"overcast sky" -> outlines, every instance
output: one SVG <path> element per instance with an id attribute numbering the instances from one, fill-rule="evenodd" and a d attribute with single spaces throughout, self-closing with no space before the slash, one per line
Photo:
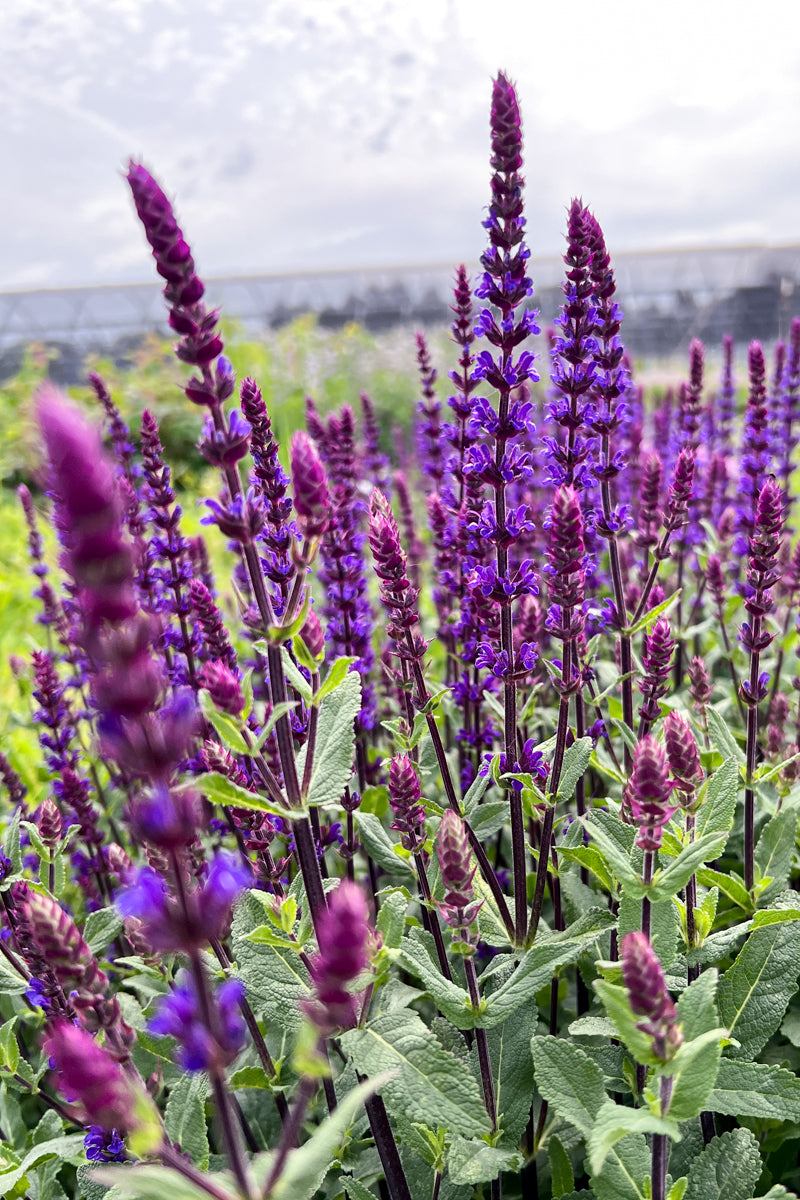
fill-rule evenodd
<path id="1" fill-rule="evenodd" d="M 800 4 L 795 0 L 592 1 L 479 0 L 2 0 L 0 11 L 1 288 L 148 280 L 153 270 L 120 173 L 129 155 L 140 156 L 173 198 L 202 275 L 408 263 L 448 263 L 476 259 L 483 247 L 482 212 L 488 193 L 488 114 L 492 77 L 501 66 L 516 81 L 523 112 L 530 245 L 535 255 L 560 253 L 566 208 L 575 194 L 593 206 L 612 250 L 669 246 L 800 242 Z"/>

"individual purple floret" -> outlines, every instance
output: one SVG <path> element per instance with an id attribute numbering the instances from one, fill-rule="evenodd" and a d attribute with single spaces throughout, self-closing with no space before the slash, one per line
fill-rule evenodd
<path id="1" fill-rule="evenodd" d="M 652 1055 L 664 1063 L 672 1058 L 683 1043 L 683 1036 L 676 1009 L 667 989 L 661 964 L 646 935 L 639 932 L 630 932 L 623 937 L 620 950 L 623 978 L 633 1013 L 646 1019 L 637 1023 L 637 1028 L 652 1038 Z"/>
<path id="2" fill-rule="evenodd" d="M 312 975 L 316 996 L 303 1005 L 304 1010 L 322 1033 L 329 1033 L 336 1029 L 350 1029 L 357 1021 L 356 998 L 347 988 L 367 967 L 370 932 L 366 899 L 361 887 L 346 878 L 329 894 L 327 907 L 320 919 L 318 933 L 318 954 L 312 963 Z"/>
<path id="3" fill-rule="evenodd" d="M 124 1143 L 117 1129 L 105 1130 L 99 1125 L 90 1125 L 84 1140 L 87 1159 L 92 1162 L 102 1163 L 121 1162 L 125 1161 L 126 1155 Z"/>
<path id="4" fill-rule="evenodd" d="M 667 760 L 663 749 L 651 734 L 640 740 L 634 753 L 632 773 L 625 790 L 622 810 L 623 818 L 639 827 L 635 844 L 646 851 L 656 851 L 661 848 L 663 827 L 677 810 L 677 806 L 671 803 L 672 791 Z"/>
<path id="5" fill-rule="evenodd" d="M 148 1031 L 159 1036 L 174 1037 L 178 1043 L 177 1062 L 189 1072 L 218 1070 L 230 1064 L 242 1048 L 245 1038 L 245 1026 L 240 1013 L 240 1003 L 244 996 L 244 987 L 239 980 L 229 979 L 217 987 L 213 994 L 213 1003 L 209 1006 L 211 1028 L 208 1023 L 208 1015 L 202 1013 L 195 980 L 189 973 L 182 973 L 169 994 L 160 999 L 155 1014 L 148 1023 Z"/>

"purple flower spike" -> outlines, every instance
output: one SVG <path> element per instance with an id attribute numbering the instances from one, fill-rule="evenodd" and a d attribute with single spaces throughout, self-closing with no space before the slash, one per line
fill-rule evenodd
<path id="1" fill-rule="evenodd" d="M 639 932 L 630 932 L 622 939 L 621 948 L 622 973 L 633 1013 L 646 1019 L 637 1024 L 637 1028 L 653 1039 L 652 1054 L 662 1061 L 667 1061 L 673 1057 L 683 1042 L 683 1034 L 679 1024 L 677 1011 L 667 989 L 661 964 L 646 935 Z"/>
<path id="2" fill-rule="evenodd" d="M 584 598 L 584 530 L 580 499 L 574 487 L 563 485 L 556 490 L 548 523 L 550 537 L 548 549 L 549 563 L 547 569 L 552 605 L 545 627 L 552 635 L 564 642 L 573 642 L 583 632 L 583 617 L 581 608 Z"/>
<path id="3" fill-rule="evenodd" d="M 317 999 L 304 1005 L 304 1010 L 322 1032 L 329 1032 L 338 1028 L 351 1028 L 357 1021 L 355 998 L 347 989 L 347 985 L 357 978 L 367 966 L 370 932 L 366 899 L 360 887 L 352 881 L 344 880 L 328 897 L 328 905 L 319 923 L 319 954 L 311 966 Z"/>
<path id="4" fill-rule="evenodd" d="M 668 689 L 668 680 L 675 645 L 668 620 L 661 616 L 656 621 L 650 634 L 645 637 L 645 643 L 642 659 L 644 677 L 638 685 L 645 699 L 639 711 L 644 733 L 661 716 L 661 708 L 658 702 Z"/>
<path id="5" fill-rule="evenodd" d="M 657 851 L 662 843 L 663 827 L 678 809 L 671 802 L 672 784 L 669 778 L 669 768 L 664 751 L 652 735 L 647 735 L 638 743 L 634 756 L 632 773 L 625 790 L 623 801 L 623 814 L 630 814 L 631 822 L 640 827 L 635 844 L 646 851 Z"/>
<path id="6" fill-rule="evenodd" d="M 418 775 L 413 762 L 406 755 L 399 755 L 391 760 L 389 772 L 389 798 L 395 819 L 392 824 L 392 828 L 400 832 L 403 846 L 414 853 L 420 853 L 425 841 L 425 810 L 421 802 L 421 793 Z"/>
<path id="7" fill-rule="evenodd" d="M 401 545 L 398 526 L 387 499 L 375 489 L 370 497 L 369 540 L 376 572 L 379 578 L 381 599 L 390 616 L 387 632 L 393 643 L 394 653 L 399 657 L 408 657 L 407 637 L 413 637 L 413 657 L 421 657 L 427 645 L 419 636 L 413 636 L 412 631 L 419 622 L 416 589 L 411 586 L 406 555 Z"/>
<path id="8" fill-rule="evenodd" d="M 132 1088 L 121 1069 L 108 1052 L 100 1047 L 90 1034 L 61 1019 L 51 1027 L 43 1042 L 44 1051 L 54 1062 L 61 1091 L 70 1102 L 78 1101 L 86 1113 L 90 1122 L 108 1130 L 118 1129 L 126 1131 L 132 1128 L 133 1101 Z"/>
<path id="9" fill-rule="evenodd" d="M 468 835 L 462 820 L 455 812 L 447 809 L 442 818 L 436 840 L 436 847 L 445 895 L 443 902 L 437 902 L 437 906 L 443 918 L 452 929 L 459 934 L 462 942 L 468 945 L 473 939 L 469 929 L 483 904 L 483 900 L 475 900 L 473 881 L 477 866 L 473 865 Z"/>
<path id="10" fill-rule="evenodd" d="M 702 775 L 698 747 L 692 730 L 685 718 L 676 712 L 669 712 L 664 720 L 665 746 L 670 769 L 674 780 L 675 789 L 685 798 L 684 803 L 688 805 L 693 799 L 699 777 Z"/>
<path id="11" fill-rule="evenodd" d="M 305 537 L 311 539 L 319 537 L 326 530 L 330 517 L 330 499 L 327 476 L 318 452 L 310 437 L 302 431 L 296 431 L 292 438 L 291 447 L 291 474 L 294 493 L 294 505 L 299 527 Z"/>

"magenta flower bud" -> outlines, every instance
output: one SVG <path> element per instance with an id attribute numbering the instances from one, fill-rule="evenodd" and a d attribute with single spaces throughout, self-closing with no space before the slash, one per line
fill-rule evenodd
<path id="1" fill-rule="evenodd" d="M 132 1126 L 134 1103 L 133 1089 L 119 1065 L 106 1050 L 101 1048 L 90 1034 L 66 1021 L 59 1020 L 50 1029 L 43 1041 L 44 1049 L 54 1063 L 62 1093 L 69 1102 L 79 1102 L 91 1122 L 108 1129 L 129 1130 Z"/>
<path id="2" fill-rule="evenodd" d="M 367 948 L 370 935 L 366 898 L 359 885 L 345 879 L 328 895 L 328 905 L 320 920 L 318 940 L 319 952 L 312 965 L 312 973 L 317 999 L 304 1005 L 304 1009 L 321 1031 L 353 1027 L 357 1018 L 354 996 L 346 988 L 367 967 L 368 959 Z"/>
<path id="3" fill-rule="evenodd" d="M 244 708 L 245 702 L 240 683 L 238 679 L 227 665 L 221 659 L 205 664 L 201 678 L 201 684 L 208 692 L 216 708 L 220 711 L 235 717 L 239 717 Z"/>
<path id="4" fill-rule="evenodd" d="M 684 717 L 675 712 L 669 712 L 665 718 L 664 725 L 666 753 L 676 789 L 685 796 L 685 803 L 690 803 L 696 789 L 698 778 L 702 773 L 698 748 L 692 729 Z"/>
<path id="5" fill-rule="evenodd" d="M 311 539 L 320 537 L 327 527 L 330 519 L 331 505 L 327 476 L 318 452 L 310 437 L 302 431 L 296 431 L 292 438 L 290 455 L 292 484 L 294 493 L 294 504 L 298 526 L 305 537 Z"/>
<path id="6" fill-rule="evenodd" d="M 414 853 L 419 853 L 425 841 L 425 810 L 421 803 L 421 793 L 418 775 L 413 763 L 407 755 L 399 755 L 391 760 L 389 772 L 389 798 L 395 819 L 390 827 L 402 833 L 401 841 L 404 847 Z"/>
<path id="7" fill-rule="evenodd" d="M 462 942 L 469 942 L 468 928 L 475 920 L 484 901 L 474 899 L 473 879 L 478 866 L 472 865 L 469 839 L 463 821 L 455 812 L 447 809 L 442 818 L 436 840 L 437 852 L 445 895 L 443 901 L 436 904 L 446 923 L 460 933 Z"/>
<path id="8" fill-rule="evenodd" d="M 667 989 L 661 964 L 646 935 L 640 932 L 630 932 L 622 938 L 621 949 L 622 974 L 633 1013 L 647 1019 L 637 1024 L 637 1028 L 646 1033 L 653 1039 L 653 1055 L 664 1062 L 673 1057 L 683 1042 L 683 1034 L 679 1024 L 677 1011 Z"/>
<path id="9" fill-rule="evenodd" d="M 661 847 L 663 827 L 678 809 L 670 803 L 672 788 L 666 756 L 653 735 L 647 735 L 638 744 L 634 753 L 633 770 L 625 790 L 623 805 L 639 828 L 635 844 L 646 851 L 656 851 Z"/>
<path id="10" fill-rule="evenodd" d="M 190 845 L 194 841 L 201 822 L 201 814 L 198 794 L 192 790 L 172 791 L 162 782 L 139 795 L 130 810 L 129 819 L 134 836 L 162 850 L 173 850 Z"/>
<path id="11" fill-rule="evenodd" d="M 320 620 L 313 608 L 310 607 L 300 635 L 312 658 L 319 661 L 323 657 L 325 646 L 325 635 Z"/>
<path id="12" fill-rule="evenodd" d="M 570 485 L 562 485 L 556 489 L 548 522 L 549 526 L 548 564 L 546 571 L 549 577 L 549 587 L 552 604 L 545 628 L 561 641 L 572 641 L 582 633 L 584 624 L 581 606 L 584 598 L 584 527 L 580 501 L 577 491 Z"/>
<path id="13" fill-rule="evenodd" d="M 494 82 L 490 117 L 491 147 L 492 156 L 490 164 L 493 171 L 508 173 L 518 171 L 522 165 L 522 147 L 521 118 L 514 86 L 501 71 Z"/>
<path id="14" fill-rule="evenodd" d="M 713 690 L 707 668 L 704 661 L 700 658 L 695 656 L 691 661 L 689 668 L 690 693 L 697 709 L 704 709 L 711 700 Z"/>
<path id="15" fill-rule="evenodd" d="M 419 622 L 417 603 L 418 592 L 410 583 L 407 558 L 401 544 L 398 526 L 387 499 L 376 489 L 371 492 L 369 514 L 369 541 L 376 573 L 379 577 L 381 601 L 391 617 L 386 630 L 394 645 L 394 652 L 400 657 L 409 657 L 407 637 Z M 414 655 L 422 657 L 427 645 L 417 635 L 414 639 Z"/>
<path id="16" fill-rule="evenodd" d="M 36 815 L 36 822 L 42 842 L 51 849 L 57 845 L 61 837 L 63 824 L 61 814 L 52 796 L 47 796 L 40 805 Z"/>

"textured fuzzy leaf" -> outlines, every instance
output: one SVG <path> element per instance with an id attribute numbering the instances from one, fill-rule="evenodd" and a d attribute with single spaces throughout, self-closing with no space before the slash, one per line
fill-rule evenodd
<path id="1" fill-rule="evenodd" d="M 123 923 L 122 917 L 115 908 L 110 907 L 94 911 L 88 914 L 83 932 L 83 936 L 91 952 L 95 955 L 101 954 L 110 944 L 121 930 Z"/>
<path id="2" fill-rule="evenodd" d="M 762 831 L 755 852 L 755 865 L 757 869 L 757 880 L 769 877 L 772 881 L 759 897 L 759 905 L 764 906 L 776 896 L 787 885 L 797 841 L 798 814 L 796 810 L 784 809 L 771 818 Z"/>
<path id="3" fill-rule="evenodd" d="M 517 1145 L 527 1124 L 534 1087 L 534 1071 L 530 1048 L 530 1042 L 538 1020 L 538 1011 L 534 1005 L 520 1009 L 505 1023 L 488 1031 L 487 1035 L 490 1059 L 493 1065 L 495 1076 L 496 1108 L 504 1144 Z"/>
<path id="4" fill-rule="evenodd" d="M 113 1188 L 113 1196 L 130 1197 L 141 1200 L 208 1200 L 208 1192 L 186 1179 L 184 1175 L 168 1167 L 146 1164 L 133 1166 L 110 1166 L 97 1169 L 93 1172 L 94 1179 Z M 240 1195 L 230 1180 L 213 1173 L 210 1177 L 217 1191 L 234 1200 Z"/>
<path id="5" fill-rule="evenodd" d="M 591 1175 L 599 1173 L 614 1146 L 625 1137 L 632 1133 L 664 1134 L 675 1141 L 680 1141 L 680 1134 L 676 1120 L 656 1116 L 646 1108 L 633 1108 L 621 1106 L 608 1099 L 598 1113 L 587 1141 L 587 1151 Z"/>
<path id="6" fill-rule="evenodd" d="M 692 1163 L 689 1172 L 685 1200 L 749 1200 L 761 1173 L 762 1167 L 757 1140 L 749 1129 L 739 1128 L 713 1139 Z"/>
<path id="7" fill-rule="evenodd" d="M 715 1085 L 706 1103 L 707 1110 L 737 1117 L 757 1117 L 785 1121 L 800 1122 L 800 1080 L 790 1071 L 776 1066 L 743 1062 L 722 1058 Z"/>
<path id="8" fill-rule="evenodd" d="M 191 778 L 191 785 L 203 792 L 209 801 L 223 805 L 229 805 L 279 816 L 285 819 L 305 815 L 301 809 L 290 809 L 272 802 L 259 793 L 251 791 L 235 783 L 223 774 L 215 772 L 207 772 Z"/>
<path id="9" fill-rule="evenodd" d="M 737 1058 L 752 1059 L 759 1053 L 780 1024 L 790 999 L 794 993 L 800 968 L 800 921 L 789 920 L 753 930 L 733 963 L 720 980 L 718 998 L 721 1021 L 741 1044 L 739 1048 L 730 1048 L 728 1053 Z"/>
<path id="10" fill-rule="evenodd" d="M 719 714 L 713 705 L 706 710 L 710 737 L 713 745 L 720 752 L 724 759 L 733 758 L 737 764 L 744 765 L 745 761 L 745 755 L 723 718 Z"/>
<path id="11" fill-rule="evenodd" d="M 75 1135 L 67 1135 L 54 1138 L 35 1145 L 21 1159 L 14 1162 L 9 1170 L 0 1171 L 0 1196 L 6 1196 L 13 1192 L 20 1181 L 39 1164 L 54 1158 L 67 1162 L 77 1155 L 83 1156 L 84 1133 Z"/>
<path id="12" fill-rule="evenodd" d="M 549 1036 L 534 1036 L 531 1043 L 537 1089 L 553 1111 L 588 1137 L 598 1113 L 607 1099 L 601 1069 L 582 1051 L 568 1041 Z"/>
<path id="13" fill-rule="evenodd" d="M 665 970 L 670 966 L 675 959 L 680 932 L 680 920 L 673 901 L 669 898 L 651 903 L 651 943 Z M 624 893 L 619 903 L 618 922 L 618 940 L 620 944 L 627 933 L 640 930 L 642 906 L 641 900 Z"/>
<path id="14" fill-rule="evenodd" d="M 445 979 L 440 972 L 431 935 L 415 928 L 403 941 L 397 956 L 399 963 L 421 981 L 443 1015 L 461 1030 L 474 1028 L 477 1018 L 472 1008 L 468 992 L 453 981 Z"/>
<path id="15" fill-rule="evenodd" d="M 716 832 L 729 832 L 732 827 L 737 803 L 740 780 L 740 775 L 736 758 L 732 756 L 725 759 L 719 768 L 714 771 L 709 780 L 704 800 L 696 816 L 695 833 L 697 837 Z"/>
<path id="16" fill-rule="evenodd" d="M 458 1136 L 453 1142 L 447 1157 L 447 1168 L 450 1179 L 455 1184 L 475 1184 L 492 1181 L 504 1170 L 519 1171 L 524 1160 L 523 1155 L 517 1150 L 492 1147 L 482 1140 L 468 1140 Z"/>
<path id="17" fill-rule="evenodd" d="M 531 999 L 559 968 L 573 962 L 596 941 L 599 935 L 616 924 L 613 916 L 607 909 L 595 908 L 584 914 L 564 931 L 545 937 L 540 933 L 534 946 L 526 952 L 519 965 L 507 981 L 489 998 L 482 1023 L 488 1028 L 503 1022 L 522 1004 Z"/>
<path id="18" fill-rule="evenodd" d="M 354 815 L 357 828 L 365 849 L 376 864 L 391 874 L 411 879 L 416 879 L 414 870 L 410 863 L 397 852 L 395 847 L 399 848 L 399 842 L 395 843 L 377 816 L 358 810 Z"/>
<path id="19" fill-rule="evenodd" d="M 334 1152 L 358 1114 L 362 1106 L 377 1090 L 388 1085 L 389 1075 L 380 1074 L 357 1086 L 342 1099 L 335 1110 L 313 1132 L 310 1137 L 302 1146 L 291 1151 L 275 1187 L 267 1195 L 270 1200 L 309 1200 L 317 1194 L 330 1167 Z M 265 1183 L 269 1176 L 269 1170 L 275 1151 L 258 1156 L 256 1175 Z"/>
<path id="20" fill-rule="evenodd" d="M 434 1035 L 416 1014 L 406 1010 L 379 1016 L 364 1028 L 349 1031 L 342 1036 L 341 1043 L 344 1050 L 353 1057 L 357 1070 L 369 1077 L 388 1069 L 397 1075 L 384 1086 L 383 1096 L 388 1108 L 397 1110 L 410 1118 L 433 1126 L 444 1125 L 454 1134 L 470 1137 L 489 1132 L 489 1123 L 479 1085 L 465 1064 L 442 1048 Z"/>
<path id="21" fill-rule="evenodd" d="M 551 1171 L 551 1186 L 554 1198 L 558 1200 L 567 1193 L 574 1191 L 574 1175 L 571 1162 L 559 1139 L 553 1135 L 548 1139 L 547 1148 Z"/>
<path id="22" fill-rule="evenodd" d="M 245 891 L 236 908 L 232 930 L 232 944 L 238 973 L 245 984 L 249 1001 L 257 1013 L 264 1015 L 268 1022 L 290 1032 L 296 1031 L 302 1023 L 302 1016 L 298 1008 L 298 1001 L 312 995 L 308 973 L 294 950 L 255 944 L 246 940 L 246 935 L 263 923 L 263 906 L 250 893 Z"/>
<path id="23" fill-rule="evenodd" d="M 205 1171 L 208 1167 L 209 1145 L 205 1112 L 205 1103 L 209 1089 L 208 1077 L 203 1073 L 185 1072 L 171 1090 L 164 1114 L 165 1126 L 170 1142 L 179 1144 L 183 1152 L 189 1155 L 194 1165 Z"/>
<path id="24" fill-rule="evenodd" d="M 355 738 L 354 721 L 361 707 L 361 679 L 356 672 L 347 673 L 336 688 L 327 695 L 320 706 L 312 771 L 306 801 L 309 806 L 337 805 L 352 775 Z M 303 778 L 307 745 L 299 752 L 297 766 L 298 778 Z"/>
<path id="25" fill-rule="evenodd" d="M 678 893 L 701 865 L 719 856 L 728 838 L 726 833 L 706 833 L 703 837 L 696 838 L 690 845 L 683 848 L 678 856 L 664 869 L 658 873 L 649 893 L 654 899 L 665 899 Z"/>
<path id="26" fill-rule="evenodd" d="M 586 771 L 593 751 L 592 738 L 584 737 L 576 740 L 564 753 L 563 765 L 558 787 L 557 800 L 569 799 L 574 795 L 576 784 Z"/>

